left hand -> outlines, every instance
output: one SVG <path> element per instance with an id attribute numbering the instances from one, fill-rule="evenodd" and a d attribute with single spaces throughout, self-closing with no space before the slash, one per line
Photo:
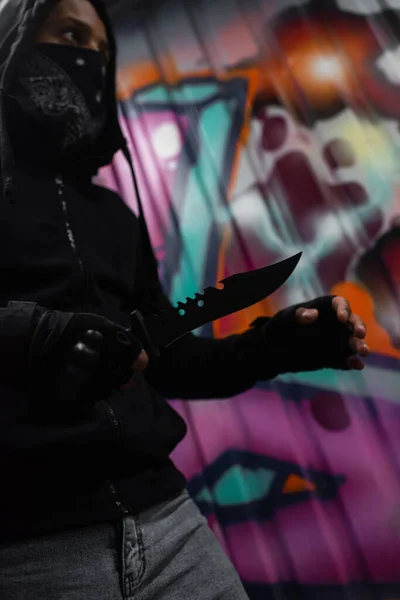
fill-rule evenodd
<path id="1" fill-rule="evenodd" d="M 362 358 L 368 357 L 370 353 L 370 349 L 365 341 L 366 335 L 366 326 L 360 317 L 352 312 L 349 302 L 343 297 L 337 296 L 332 298 L 332 307 L 336 314 L 338 321 L 346 325 L 349 330 L 349 349 L 355 354 L 347 358 L 347 367 L 352 370 L 362 370 L 365 364 Z M 306 326 L 316 322 L 319 316 L 319 310 L 312 308 L 299 307 L 296 311 L 296 318 L 299 324 Z M 326 344 L 332 343 L 327 335 Z"/>
<path id="2" fill-rule="evenodd" d="M 276 374 L 307 372 L 328 368 L 339 370 L 360 370 L 364 368 L 364 359 L 371 352 L 365 342 L 366 328 L 359 316 L 352 314 L 350 306 L 345 297 L 323 296 L 310 301 L 294 305 L 280 311 L 270 318 L 260 317 L 252 325 L 251 329 L 239 336 L 241 345 L 252 350 L 252 360 L 256 363 L 260 360 L 256 376 L 260 377 L 258 371 L 262 372 L 262 366 L 266 361 L 270 366 L 270 371 Z"/>

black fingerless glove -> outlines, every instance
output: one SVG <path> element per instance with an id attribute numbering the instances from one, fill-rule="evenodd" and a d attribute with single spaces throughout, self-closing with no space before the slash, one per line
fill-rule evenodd
<path id="1" fill-rule="evenodd" d="M 251 328 L 237 338 L 236 343 L 239 360 L 243 367 L 253 372 L 256 380 L 262 380 L 271 378 L 280 374 L 310 371 L 314 371 L 324 368 L 347 370 L 347 358 L 353 354 L 349 346 L 349 338 L 351 333 L 347 325 L 339 321 L 332 305 L 333 296 L 325 296 L 309 302 L 304 302 L 281 311 L 271 318 L 260 318 L 253 322 Z M 308 324 L 300 324 L 296 317 L 296 310 L 301 307 L 319 310 L 319 317 L 315 322 Z"/>
<path id="2" fill-rule="evenodd" d="M 70 313 L 48 310 L 34 303 L 20 302 L 10 302 L 5 310 L 0 316 L 0 355 L 1 359 L 0 378 L 4 381 L 23 383 L 35 394 L 55 394 L 60 376 L 65 370 L 65 362 L 71 354 L 71 349 L 91 330 L 101 333 L 101 349 L 98 362 L 87 388 L 94 400 L 118 388 L 132 376 L 131 366 L 142 350 L 142 344 L 121 326 L 98 315 L 79 313 Z"/>

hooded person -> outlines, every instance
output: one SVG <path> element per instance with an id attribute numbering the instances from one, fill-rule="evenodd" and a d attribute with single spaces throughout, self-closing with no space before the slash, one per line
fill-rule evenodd
<path id="1" fill-rule="evenodd" d="M 237 574 L 186 491 L 186 480 L 168 457 L 187 432 L 185 422 L 164 398 L 201 399 L 230 397 L 281 373 L 328 368 L 361 369 L 367 352 L 364 324 L 351 311 L 346 299 L 328 296 L 283 310 L 271 318 L 261 318 L 243 334 L 217 340 L 188 335 L 161 352 L 159 362 L 149 363 L 142 341 L 129 332 L 131 310 L 137 309 L 146 314 L 171 309 L 160 284 L 128 148 L 119 124 L 115 89 L 116 71 L 116 46 L 109 18 L 101 0 L 0 0 L 0 465 L 3 483 L 0 498 L 0 599 L 100 599 L 247 598 Z M 141 211 L 137 218 L 117 194 L 91 182 L 100 167 L 109 164 L 118 150 L 122 150 L 130 166 Z"/>

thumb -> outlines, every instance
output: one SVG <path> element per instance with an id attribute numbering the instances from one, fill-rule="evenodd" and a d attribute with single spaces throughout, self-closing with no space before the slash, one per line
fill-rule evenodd
<path id="1" fill-rule="evenodd" d="M 133 370 L 136 371 L 142 371 L 146 369 L 148 365 L 149 361 L 149 358 L 147 354 L 144 350 L 142 350 L 139 356 L 135 361 L 133 365 Z"/>
<path id="2" fill-rule="evenodd" d="M 139 356 L 135 361 L 132 366 L 132 371 L 144 371 L 147 367 L 149 362 L 149 358 L 146 352 L 142 350 Z M 132 375 L 128 382 L 127 382 L 120 388 L 124 391 L 129 390 L 132 386 L 134 382 L 134 372 Z"/>
<path id="3" fill-rule="evenodd" d="M 304 307 L 301 307 L 296 310 L 296 317 L 297 321 L 301 324 L 309 324 L 315 322 L 319 315 L 319 313 L 317 309 L 308 309 Z"/>

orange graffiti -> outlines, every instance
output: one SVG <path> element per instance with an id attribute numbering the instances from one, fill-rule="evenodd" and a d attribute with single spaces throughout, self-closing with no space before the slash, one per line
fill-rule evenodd
<path id="1" fill-rule="evenodd" d="M 213 331 L 214 337 L 219 338 L 244 332 L 254 320 L 261 316 L 271 316 L 279 310 L 280 308 L 276 301 L 273 300 L 273 297 L 269 297 L 259 303 L 232 315 L 230 315 L 213 323 Z M 219 252 L 218 258 L 217 281 L 220 281 L 228 276 L 232 275 L 226 262 L 227 250 L 232 243 L 232 229 L 230 224 L 223 237 Z"/>
<path id="2" fill-rule="evenodd" d="M 315 491 L 316 489 L 315 484 L 297 475 L 293 474 L 287 478 L 283 490 L 284 494 L 289 494 L 302 492 L 307 491 Z"/>
<path id="3" fill-rule="evenodd" d="M 295 113 L 302 107 L 305 101 L 315 108 L 323 108 L 333 102 L 350 100 L 353 105 L 366 106 L 367 101 L 360 85 L 359 76 L 370 68 L 369 59 L 380 50 L 376 37 L 366 21 L 362 19 L 356 24 L 337 15 L 334 24 L 335 31 L 333 36 L 330 24 L 325 23 L 323 19 L 316 17 L 305 23 L 300 20 L 284 23 L 274 29 L 263 55 L 257 55 L 245 64 L 234 65 L 217 72 L 210 68 L 199 68 L 192 71 L 181 72 L 178 65 L 171 56 L 165 55 L 158 57 L 156 61 L 126 64 L 119 69 L 118 78 L 118 100 L 128 100 L 137 90 L 162 83 L 169 86 L 176 86 L 183 80 L 209 77 L 222 82 L 238 77 L 252 79 L 255 84 L 254 95 L 255 100 L 265 103 L 269 103 L 277 98 Z M 228 32 L 222 32 L 226 37 L 230 32 L 240 29 L 240 25 L 233 22 Z"/>
<path id="4" fill-rule="evenodd" d="M 373 301 L 365 289 L 352 282 L 342 282 L 333 287 L 332 294 L 346 297 L 351 304 L 353 312 L 357 313 L 363 320 L 367 327 L 367 341 L 372 351 L 377 353 L 382 354 L 396 358 L 400 358 L 400 351 L 396 350 L 391 343 L 389 335 L 382 326 L 380 326 L 375 317 Z"/>
<path id="5" fill-rule="evenodd" d="M 350 302 L 353 311 L 360 316 L 367 326 L 367 342 L 373 352 L 389 356 L 400 359 L 400 351 L 395 349 L 392 344 L 389 335 L 383 327 L 378 323 L 374 314 L 374 307 L 373 302 L 367 291 L 363 288 L 352 282 L 340 282 L 332 289 L 331 294 L 343 296 Z M 269 298 L 260 303 L 240 312 L 215 322 L 213 328 L 214 336 L 218 338 L 243 332 L 248 328 L 250 323 L 258 317 L 262 315 L 267 316 L 271 316 L 277 312 L 281 307 L 274 303 L 273 298 Z M 219 276 L 221 280 L 224 277 L 223 272 L 223 251 L 221 251 L 221 258 Z"/>

